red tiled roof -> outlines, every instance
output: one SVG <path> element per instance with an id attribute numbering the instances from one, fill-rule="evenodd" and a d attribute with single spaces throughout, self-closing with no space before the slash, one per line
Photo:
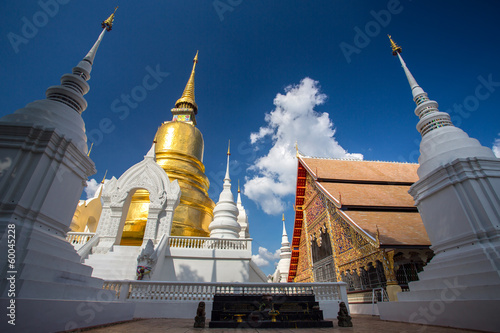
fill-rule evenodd
<path id="1" fill-rule="evenodd" d="M 418 180 L 417 171 L 419 164 L 384 162 L 348 160 L 322 159 L 316 158 L 300 158 L 304 165 L 315 178 L 358 181 L 400 182 L 412 183 Z"/>
<path id="2" fill-rule="evenodd" d="M 366 184 L 342 183 L 318 182 L 328 193 L 343 205 L 352 206 L 352 205 L 359 206 L 395 207 L 414 207 L 414 200 L 408 193 L 410 186 L 408 185 L 388 185 Z"/>
<path id="3" fill-rule="evenodd" d="M 385 246 L 392 245 L 431 245 L 419 213 L 417 212 L 391 212 L 369 211 L 344 211 L 343 213 L 348 216 L 361 228 L 375 238 L 378 226 L 379 234 L 380 244 Z"/>
<path id="4" fill-rule="evenodd" d="M 414 210 L 414 200 L 408 193 L 411 184 L 418 180 L 417 170 L 420 165 L 416 164 L 382 162 L 326 159 L 299 157 L 296 194 L 296 204 L 297 208 L 294 229 L 292 249 L 292 258 L 300 255 L 298 246 L 300 241 L 303 222 L 302 206 L 307 199 L 305 190 L 307 173 L 314 177 L 318 186 L 324 193 L 339 209 L 340 214 L 356 229 L 361 229 L 362 234 L 371 236 L 371 241 L 377 237 L 377 227 L 379 232 L 379 239 L 381 246 L 387 247 L 394 246 L 429 246 L 430 242 L 419 213 Z M 297 273 L 297 265 L 290 266 L 289 282 L 292 282 Z"/>
<path id="5" fill-rule="evenodd" d="M 316 183 L 326 195 L 341 204 L 341 213 L 348 216 L 357 226 L 370 235 L 375 238 L 377 226 L 379 230 L 379 237 L 381 245 L 431 245 L 422 221 L 420 215 L 417 211 L 397 211 L 402 208 L 406 210 L 414 208 L 414 200 L 408 192 L 410 184 L 418 180 L 417 170 L 418 164 L 330 159 L 300 158 L 309 173 L 317 179 Z"/>

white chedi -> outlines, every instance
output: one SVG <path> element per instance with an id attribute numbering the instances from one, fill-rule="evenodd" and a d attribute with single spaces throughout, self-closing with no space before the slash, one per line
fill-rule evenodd
<path id="1" fill-rule="evenodd" d="M 239 238 L 246 239 L 250 238 L 248 222 L 248 217 L 245 210 L 244 206 L 242 205 L 240 188 L 239 187 L 239 183 L 238 185 L 237 206 L 239 213 L 237 217 L 237 220 L 241 228 L 240 232 L 239 233 Z"/>
<path id="2" fill-rule="evenodd" d="M 230 153 L 228 148 L 227 159 L 227 167 L 222 191 L 219 197 L 219 200 L 214 209 L 214 220 L 209 224 L 210 237 L 215 238 L 225 238 L 234 239 L 239 238 L 239 234 L 241 227 L 237 220 L 239 213 L 237 205 L 235 204 L 233 195 L 231 191 L 231 181 L 229 175 L 229 159 Z"/>
<path id="3" fill-rule="evenodd" d="M 283 215 L 283 226 L 282 239 L 280 251 L 280 259 L 278 263 L 277 269 L 273 275 L 272 281 L 276 283 L 284 283 L 288 282 L 289 267 L 291 260 L 291 250 L 290 245 L 285 226 L 284 213 Z"/>

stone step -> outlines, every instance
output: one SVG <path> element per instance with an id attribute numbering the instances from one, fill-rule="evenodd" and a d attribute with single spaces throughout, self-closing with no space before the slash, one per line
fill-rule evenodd
<path id="1" fill-rule="evenodd" d="M 64 284 L 69 284 L 81 286 L 86 286 L 94 288 L 102 288 L 103 283 L 102 280 L 90 276 L 90 272 L 84 275 L 78 272 L 71 272 L 60 269 L 59 266 L 51 268 L 35 264 L 31 264 L 23 267 L 22 273 L 19 278 L 26 280 L 34 280 L 46 282 L 58 282 Z"/>
<path id="2" fill-rule="evenodd" d="M 115 300 L 115 293 L 111 291 L 102 289 L 89 286 L 70 284 L 62 284 L 59 282 L 53 282 L 37 281 L 20 279 L 19 282 L 20 288 L 18 297 L 22 299 L 24 295 L 29 295 L 32 299 L 34 294 L 39 299 L 65 299 L 89 301 L 89 300 L 108 301 Z"/>
<path id="3" fill-rule="evenodd" d="M 480 285 L 476 286 L 469 286 L 463 289 L 461 288 L 430 289 L 406 292 L 398 293 L 398 302 L 413 301 L 442 301 L 446 303 L 452 302 L 455 300 L 474 300 L 478 301 L 483 300 L 493 300 L 498 299 L 498 295 L 500 295 L 500 285 L 493 286 L 491 285 L 485 285 L 483 286 Z"/>
<path id="4" fill-rule="evenodd" d="M 490 261 L 484 260 L 486 258 L 482 257 L 482 260 L 472 261 L 456 262 L 450 263 L 430 263 L 426 266 L 424 268 L 422 272 L 418 273 L 420 280 L 424 280 L 436 278 L 442 278 L 451 277 L 459 275 L 463 275 L 468 274 L 468 275 L 485 274 L 495 271 Z"/>
<path id="5" fill-rule="evenodd" d="M 128 246 L 114 245 L 112 249 L 111 248 L 111 252 L 119 254 L 135 254 L 136 252 L 137 256 L 140 252 L 141 248 L 140 246 Z"/>
<path id="6" fill-rule="evenodd" d="M 54 237 L 32 237 L 26 248 L 29 249 L 38 250 L 43 249 L 43 251 L 52 256 L 57 257 L 76 262 L 80 262 L 80 258 L 74 249 L 73 246 L 64 240 Z"/>
<path id="7" fill-rule="evenodd" d="M 105 279 L 113 280 L 120 279 L 125 279 L 136 280 L 137 258 L 141 250 L 141 246 L 119 246 L 115 245 L 110 252 L 103 254 L 91 254 L 84 262 L 85 264 L 90 266 L 94 269 L 92 275 L 93 276 Z"/>
<path id="8" fill-rule="evenodd" d="M 47 253 L 34 250 L 30 249 L 32 250 L 27 250 L 24 259 L 22 263 L 28 265 L 34 265 L 57 268 L 58 270 L 63 271 L 69 272 L 82 275 L 90 276 L 92 273 L 92 268 L 88 266 L 81 264 L 78 260 L 77 262 L 48 254 Z"/>
<path id="9" fill-rule="evenodd" d="M 410 282 L 409 286 L 411 291 L 416 291 L 430 289 L 439 289 L 450 288 L 450 286 L 473 286 L 496 285 L 500 285 L 500 278 L 497 272 L 488 272 L 484 273 L 479 273 L 463 275 L 457 275 L 445 277 L 438 277 L 430 279 L 423 279 L 416 281 Z"/>

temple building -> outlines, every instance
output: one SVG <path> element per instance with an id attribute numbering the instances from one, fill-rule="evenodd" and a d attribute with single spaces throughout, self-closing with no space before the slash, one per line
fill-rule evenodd
<path id="1" fill-rule="evenodd" d="M 408 191 L 417 178 L 417 164 L 317 158 L 302 156 L 297 150 L 298 166 L 297 177 L 295 221 L 292 242 L 292 252 L 288 282 L 328 282 L 343 281 L 347 283 L 349 292 L 367 292 L 374 288 L 386 288 L 391 300 L 396 300 L 396 293 L 417 278 L 417 274 L 432 256 L 432 252 L 429 248 L 430 242 L 420 216 Z"/>

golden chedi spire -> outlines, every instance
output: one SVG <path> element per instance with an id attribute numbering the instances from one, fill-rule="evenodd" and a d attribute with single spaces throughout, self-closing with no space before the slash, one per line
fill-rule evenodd
<path id="1" fill-rule="evenodd" d="M 213 210 L 215 205 L 208 195 L 209 183 L 203 163 L 204 142 L 202 134 L 196 126 L 195 116 L 197 109 L 194 97 L 194 77 L 196 64 L 198 60 L 198 53 L 196 53 L 192 71 L 181 98 L 175 103 L 175 107 L 171 111 L 173 115 L 172 121 L 165 121 L 158 130 L 155 137 L 155 149 L 156 163 L 164 169 L 171 181 L 178 180 L 181 190 L 180 204 L 176 209 L 174 214 L 171 235 L 176 236 L 209 236 L 208 226 L 213 221 Z"/>
<path id="2" fill-rule="evenodd" d="M 198 50 L 193 60 L 193 66 L 192 71 L 185 88 L 181 97 L 176 101 L 175 106 L 177 108 L 189 108 L 193 109 L 195 114 L 197 114 L 197 109 L 198 109 L 197 105 L 195 101 L 195 85 L 194 81 L 195 71 L 196 64 L 198 63 Z"/>

